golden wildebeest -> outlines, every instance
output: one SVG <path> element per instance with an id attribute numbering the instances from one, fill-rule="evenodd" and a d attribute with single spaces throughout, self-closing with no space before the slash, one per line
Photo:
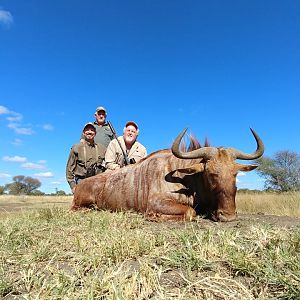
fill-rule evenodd
<path id="1" fill-rule="evenodd" d="M 75 191 L 72 209 L 94 206 L 100 209 L 117 210 L 133 210 L 144 213 L 146 218 L 152 220 L 191 220 L 197 214 L 204 214 L 216 221 L 231 221 L 236 219 L 236 206 L 235 202 L 236 190 L 236 177 L 239 171 L 250 171 L 256 168 L 256 165 L 247 165 L 239 164 L 234 160 L 251 160 L 261 157 L 264 151 L 264 144 L 254 130 L 250 128 L 257 144 L 257 148 L 255 152 L 248 154 L 232 148 L 201 146 L 195 139 L 191 138 L 191 144 L 188 152 L 180 151 L 180 143 L 187 129 L 181 132 L 174 142 L 171 149 L 154 152 L 136 164 L 130 165 L 120 169 L 106 172 L 83 180 L 79 183 Z"/>

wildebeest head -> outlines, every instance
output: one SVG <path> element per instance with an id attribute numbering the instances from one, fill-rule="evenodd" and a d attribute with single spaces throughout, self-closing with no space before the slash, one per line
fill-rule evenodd
<path id="1" fill-rule="evenodd" d="M 262 141 L 253 129 L 250 128 L 252 133 L 256 139 L 257 147 L 256 151 L 250 154 L 242 152 L 233 148 L 227 148 L 205 147 L 188 152 L 181 152 L 179 145 L 187 129 L 183 130 L 176 139 L 172 146 L 172 152 L 176 157 L 184 159 L 195 159 L 196 163 L 187 168 L 178 170 L 183 173 L 190 174 L 201 174 L 200 178 L 203 191 L 202 191 L 205 204 L 211 214 L 212 219 L 216 221 L 233 221 L 236 217 L 236 206 L 235 202 L 236 190 L 236 177 L 239 171 L 250 171 L 256 168 L 256 165 L 247 165 L 239 164 L 235 161 L 236 159 L 245 160 L 252 160 L 261 157 L 264 151 L 264 146 Z"/>

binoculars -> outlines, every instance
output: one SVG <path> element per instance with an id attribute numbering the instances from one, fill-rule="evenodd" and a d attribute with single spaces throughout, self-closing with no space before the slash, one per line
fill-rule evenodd
<path id="1" fill-rule="evenodd" d="M 132 159 L 129 159 L 129 163 L 131 164 L 135 164 L 136 162 L 134 158 L 130 158 Z"/>

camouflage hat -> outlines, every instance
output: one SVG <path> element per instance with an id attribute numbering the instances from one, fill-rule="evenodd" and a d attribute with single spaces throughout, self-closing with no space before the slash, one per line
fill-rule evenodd
<path id="1" fill-rule="evenodd" d="M 101 106 L 96 108 L 96 113 L 99 111 L 104 111 L 106 114 L 106 109 L 103 107 Z"/>
<path id="2" fill-rule="evenodd" d="M 83 128 L 83 132 L 87 126 L 92 126 L 96 131 L 96 129 L 95 125 L 91 122 L 89 122 L 85 124 Z"/>

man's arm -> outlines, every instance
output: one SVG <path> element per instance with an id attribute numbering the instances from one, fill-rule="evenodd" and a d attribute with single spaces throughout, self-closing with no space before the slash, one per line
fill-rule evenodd
<path id="1" fill-rule="evenodd" d="M 66 168 L 66 177 L 68 184 L 69 182 L 70 187 L 72 190 L 73 192 L 73 189 L 75 186 L 76 185 L 74 177 L 74 172 L 76 165 L 76 156 L 74 150 L 74 146 L 73 146 L 70 151 L 70 152 Z"/>
<path id="2" fill-rule="evenodd" d="M 108 146 L 105 154 L 105 158 L 106 168 L 112 170 L 119 169 L 120 167 L 119 163 L 118 165 L 117 163 L 117 159 L 118 159 L 115 147 L 114 146 L 114 141 L 116 140 L 114 140 L 110 142 Z"/>
<path id="3" fill-rule="evenodd" d="M 113 134 L 114 137 L 120 148 L 120 149 L 122 152 L 124 160 L 124 164 L 127 165 L 131 164 L 130 163 L 129 159 L 120 142 L 118 139 L 116 132 L 111 123 L 111 122 L 108 121 L 107 123 L 110 129 Z"/>

